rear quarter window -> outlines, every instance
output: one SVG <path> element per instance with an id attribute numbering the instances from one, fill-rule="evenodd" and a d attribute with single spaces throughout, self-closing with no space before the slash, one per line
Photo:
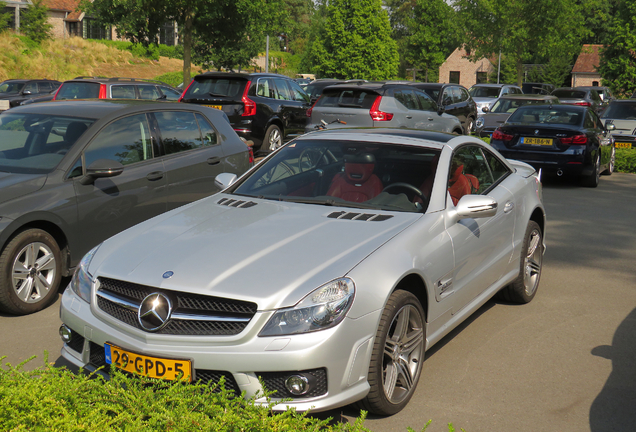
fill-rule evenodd
<path id="1" fill-rule="evenodd" d="M 370 109 L 378 95 L 377 93 L 366 89 L 325 89 L 316 105 L 322 107 L 334 107 L 355 108 Z"/>

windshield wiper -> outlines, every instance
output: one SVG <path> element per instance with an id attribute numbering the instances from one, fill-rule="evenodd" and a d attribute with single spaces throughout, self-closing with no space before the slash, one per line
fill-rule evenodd
<path id="1" fill-rule="evenodd" d="M 378 210 L 382 210 L 381 206 L 367 204 L 363 203 L 358 203 L 329 199 L 324 200 L 322 199 L 315 199 L 284 197 L 279 198 L 280 201 L 289 202 L 310 204 L 319 205 L 340 207 L 355 208 L 374 209 Z"/>

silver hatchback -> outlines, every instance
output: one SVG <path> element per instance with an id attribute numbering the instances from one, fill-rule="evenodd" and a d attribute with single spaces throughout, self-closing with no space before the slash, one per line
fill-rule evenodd
<path id="1" fill-rule="evenodd" d="M 462 125 L 457 117 L 444 113 L 444 109 L 439 109 L 438 104 L 424 92 L 409 85 L 390 83 L 360 83 L 356 84 L 344 84 L 331 86 L 324 89 L 321 96 L 314 105 L 307 113 L 310 119 L 306 127 L 306 133 L 317 129 L 351 127 L 381 127 L 429 130 L 459 134 L 463 133 Z"/>

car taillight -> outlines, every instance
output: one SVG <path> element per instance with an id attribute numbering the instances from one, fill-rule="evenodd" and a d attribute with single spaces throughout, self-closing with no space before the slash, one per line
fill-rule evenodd
<path id="1" fill-rule="evenodd" d="M 106 99 L 107 97 L 107 89 L 105 84 L 101 84 L 100 87 L 98 99 Z"/>
<path id="2" fill-rule="evenodd" d="M 504 133 L 501 130 L 497 129 L 493 132 L 492 138 L 493 140 L 510 141 L 513 139 L 513 135 Z"/>
<path id="3" fill-rule="evenodd" d="M 256 114 L 256 103 L 247 96 L 251 83 L 251 81 L 247 81 L 243 94 L 242 99 L 243 104 L 244 102 L 244 110 L 242 116 L 252 116 Z"/>
<path id="4" fill-rule="evenodd" d="M 319 97 L 310 108 L 306 111 L 306 115 L 307 117 L 311 117 L 313 109 L 316 105 L 317 103 L 320 99 L 320 97 Z"/>
<path id="5" fill-rule="evenodd" d="M 379 110 L 379 107 L 382 97 L 380 94 L 375 100 L 370 110 L 370 115 L 373 121 L 389 121 L 393 119 L 394 114 L 384 112 Z"/>
<path id="6" fill-rule="evenodd" d="M 182 93 L 179 99 L 178 98 L 178 102 L 182 102 L 185 95 L 189 88 L 194 82 L 195 80 L 193 79 L 188 85 Z"/>
<path id="7" fill-rule="evenodd" d="M 587 144 L 588 139 L 586 135 L 584 134 L 578 134 L 570 137 L 566 137 L 560 138 L 560 140 L 561 144 L 570 145 L 583 145 Z"/>
<path id="8" fill-rule="evenodd" d="M 591 103 L 589 102 L 577 102 L 573 104 L 579 106 L 584 106 L 591 107 Z"/>

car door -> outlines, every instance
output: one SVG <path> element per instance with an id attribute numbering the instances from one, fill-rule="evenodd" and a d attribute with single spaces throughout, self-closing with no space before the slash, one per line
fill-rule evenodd
<path id="1" fill-rule="evenodd" d="M 154 112 L 155 125 L 159 132 L 162 154 L 162 158 L 167 177 L 167 205 L 169 210 L 208 196 L 221 190 L 215 185 L 215 177 L 224 171 L 224 155 L 220 136 L 206 117 L 201 114 L 187 111 L 166 111 Z"/>
<path id="2" fill-rule="evenodd" d="M 429 95 L 422 91 L 416 90 L 414 93 L 418 100 L 424 125 L 423 129 L 442 131 L 449 131 L 449 127 L 451 122 L 448 118 L 444 118 L 438 111 L 438 105 Z"/>
<path id="3" fill-rule="evenodd" d="M 516 216 L 515 199 L 511 191 L 515 180 L 510 171 L 495 155 L 475 145 L 467 145 L 457 148 L 452 156 L 448 184 L 448 196 L 446 210 L 447 232 L 452 241 L 454 253 L 454 267 L 452 273 L 445 282 L 448 291 L 452 292 L 455 298 L 452 302 L 453 313 L 456 313 L 504 275 L 513 253 L 513 235 Z M 496 215 L 488 218 L 466 218 L 453 222 L 453 214 L 455 207 L 455 199 L 459 200 L 465 194 L 484 194 L 496 200 L 498 204 Z M 458 191 L 459 182 L 464 184 L 462 190 Z"/>
<path id="4" fill-rule="evenodd" d="M 145 113 L 131 115 L 115 120 L 101 129 L 89 142 L 71 172 L 77 200 L 80 232 L 83 244 L 90 247 L 123 230 L 157 215 L 167 210 L 166 189 L 166 179 L 162 160 L 155 157 L 157 153 L 156 140 L 152 133 L 148 117 Z M 107 159 L 119 162 L 124 166 L 123 172 L 117 176 L 95 179 L 91 184 L 82 184 L 82 173 L 98 159 Z"/>
<path id="5" fill-rule="evenodd" d="M 301 131 L 300 125 L 299 116 L 304 114 L 305 110 L 302 104 L 304 103 L 296 101 L 292 94 L 291 88 L 288 84 L 286 79 L 282 78 L 272 78 L 276 89 L 276 98 L 279 102 L 279 116 L 283 123 L 284 135 L 284 139 L 288 139 L 296 136 L 304 132 L 304 126 Z"/>
<path id="6" fill-rule="evenodd" d="M 294 127 L 296 135 L 303 134 L 306 126 L 309 119 L 306 114 L 308 109 L 310 108 L 309 97 L 295 81 L 286 80 L 287 84 L 290 88 L 291 94 L 296 104 L 291 117 Z"/>
<path id="7" fill-rule="evenodd" d="M 469 107 L 467 102 L 467 98 L 465 98 L 460 87 L 456 86 L 452 86 L 453 111 L 452 115 L 457 116 L 465 130 L 468 115 Z"/>

